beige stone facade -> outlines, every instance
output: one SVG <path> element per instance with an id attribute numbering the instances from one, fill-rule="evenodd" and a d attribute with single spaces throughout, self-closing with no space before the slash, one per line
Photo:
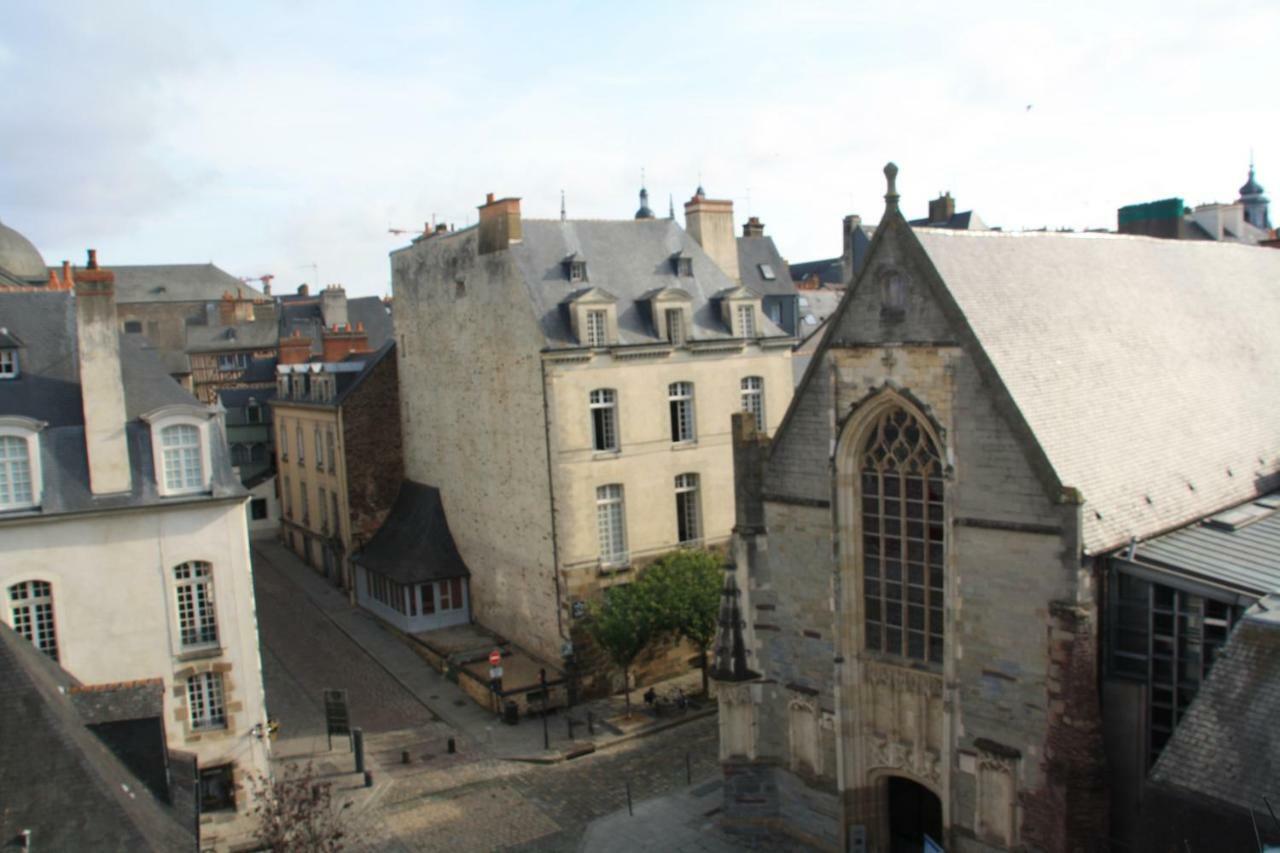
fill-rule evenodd
<path id="1" fill-rule="evenodd" d="M 724 546 L 733 524 L 730 416 L 744 406 L 743 379 L 752 378 L 770 423 L 776 423 L 791 399 L 790 338 L 762 316 L 758 297 L 735 293 L 755 322 L 745 335 L 722 318 L 719 296 L 737 286 L 673 221 L 563 222 L 512 219 L 510 199 L 491 204 L 509 236 L 499 245 L 487 245 L 484 221 L 475 229 L 433 236 L 392 254 L 395 325 L 400 354 L 406 478 L 440 488 L 453 537 L 468 568 L 474 618 L 548 661 L 590 668 L 577 627 L 588 603 L 611 584 L 628 582 L 650 560 L 679 546 L 682 528 L 694 545 Z M 673 404 L 683 412 L 679 440 L 673 430 Z M 689 506 L 696 506 L 697 526 L 690 528 Z"/>

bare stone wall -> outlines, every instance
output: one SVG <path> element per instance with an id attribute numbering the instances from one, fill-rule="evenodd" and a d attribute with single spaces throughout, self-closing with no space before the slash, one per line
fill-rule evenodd
<path id="1" fill-rule="evenodd" d="M 475 229 L 421 241 L 392 255 L 395 333 L 398 347 L 406 477 L 440 488 L 452 534 L 471 572 L 471 606 L 476 619 L 551 662 L 560 659 L 540 353 L 543 341 L 520 276 L 505 251 L 477 257 Z"/>

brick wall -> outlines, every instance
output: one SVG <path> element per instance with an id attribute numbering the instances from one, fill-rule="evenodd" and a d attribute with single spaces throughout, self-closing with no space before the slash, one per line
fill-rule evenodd
<path id="1" fill-rule="evenodd" d="M 358 548 L 372 536 L 382 524 L 395 501 L 403 475 L 403 453 L 401 432 L 397 357 L 394 349 L 376 365 L 342 405 L 342 443 L 346 466 L 350 533 L 354 548 Z"/>

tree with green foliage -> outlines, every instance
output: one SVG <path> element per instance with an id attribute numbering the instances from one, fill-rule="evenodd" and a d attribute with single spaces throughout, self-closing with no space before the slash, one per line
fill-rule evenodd
<path id="1" fill-rule="evenodd" d="M 709 670 L 708 651 L 716 636 L 723 579 L 723 561 L 718 555 L 704 550 L 683 549 L 667 554 L 649 566 L 636 584 L 652 602 L 656 618 L 655 634 L 671 633 L 688 640 L 699 649 L 703 694 L 707 693 L 709 686 Z"/>
<path id="2" fill-rule="evenodd" d="M 629 670 L 632 663 L 657 633 L 659 626 L 655 604 L 648 588 L 636 583 L 614 586 L 607 590 L 602 602 L 591 605 L 589 618 L 585 627 L 592 639 L 623 672 L 626 715 L 630 717 L 631 709 L 629 698 L 630 688 Z"/>

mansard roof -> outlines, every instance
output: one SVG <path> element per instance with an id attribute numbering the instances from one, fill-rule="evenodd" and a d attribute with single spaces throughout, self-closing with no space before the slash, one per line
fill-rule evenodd
<path id="1" fill-rule="evenodd" d="M 1085 550 L 1097 552 L 1177 527 L 1265 492 L 1280 474 L 1280 375 L 1280 252 L 1239 245 L 1097 234 L 1018 233 L 912 229 L 1062 484 L 1082 494 Z"/>
<path id="2" fill-rule="evenodd" d="M 693 340 L 732 339 L 713 301 L 719 293 L 737 286 L 678 224 L 670 220 L 548 220 L 526 219 L 522 221 L 522 240 L 508 248 L 513 263 L 523 276 L 535 313 L 550 348 L 578 347 L 564 302 L 581 287 L 564 276 L 562 262 L 575 251 L 588 259 L 590 284 L 616 297 L 618 340 L 622 345 L 662 343 L 650 318 L 646 297 L 654 291 L 675 286 L 688 292 L 692 302 L 692 325 L 688 335 Z M 670 258 L 681 251 L 691 257 L 693 276 L 678 276 Z M 787 338 L 786 333 L 766 318 L 760 319 L 764 337 Z"/>

